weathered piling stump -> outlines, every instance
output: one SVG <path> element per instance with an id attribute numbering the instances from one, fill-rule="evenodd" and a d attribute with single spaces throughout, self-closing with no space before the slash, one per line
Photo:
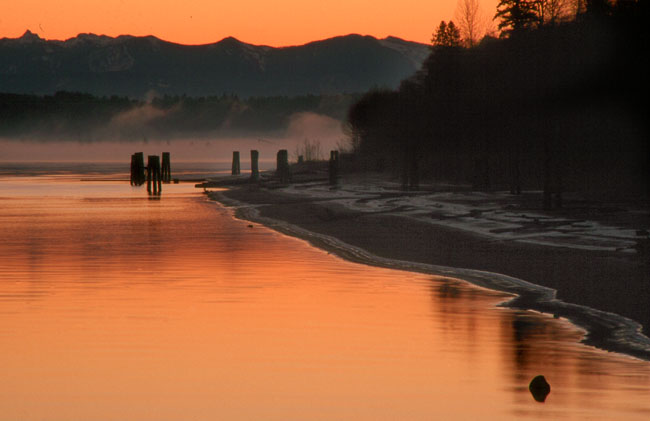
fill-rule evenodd
<path id="1" fill-rule="evenodd" d="M 131 174 L 130 181 L 131 185 L 136 186 L 142 185 L 145 181 L 145 174 L 144 157 L 142 151 L 131 155 Z"/>
<path id="2" fill-rule="evenodd" d="M 156 177 L 157 191 L 154 185 L 154 188 L 156 194 L 160 194 L 162 189 L 162 181 L 161 172 L 160 157 L 156 156 L 154 158 L 154 162 L 156 170 Z"/>
<path id="3" fill-rule="evenodd" d="M 152 156 L 148 156 L 147 175 L 147 190 L 149 194 L 157 195 L 161 194 L 162 181 L 161 172 L 160 160 L 159 156 Z"/>
<path id="4" fill-rule="evenodd" d="M 339 174 L 339 152 L 335 150 L 330 152 L 329 169 L 329 184 L 334 185 L 338 184 Z"/>
<path id="5" fill-rule="evenodd" d="M 138 152 L 134 155 L 136 155 L 137 166 L 138 170 L 137 174 L 138 174 L 139 185 L 140 185 L 144 184 L 145 180 L 145 173 L 144 156 L 143 152 Z"/>
<path id="6" fill-rule="evenodd" d="M 130 171 L 130 185 L 133 186 L 135 185 L 135 177 L 136 159 L 135 154 L 132 154 L 131 156 Z"/>
<path id="7" fill-rule="evenodd" d="M 166 183 L 170 183 L 171 181 L 171 174 L 170 157 L 170 153 L 168 152 L 163 152 L 162 155 L 162 159 L 161 176 L 162 182 Z"/>
<path id="8" fill-rule="evenodd" d="M 239 175 L 240 173 L 240 155 L 239 151 L 233 151 L 232 166 L 231 176 L 232 175 Z"/>
<path id="9" fill-rule="evenodd" d="M 281 183 L 285 184 L 289 182 L 291 177 L 289 164 L 288 159 L 288 151 L 283 149 L 278 151 L 277 156 L 276 171 L 276 175 Z"/>
<path id="10" fill-rule="evenodd" d="M 151 194 L 152 192 L 152 186 L 153 166 L 153 156 L 148 156 L 147 169 L 147 192 Z"/>
<path id="11" fill-rule="evenodd" d="M 259 180 L 259 168 L 258 164 L 259 156 L 259 152 L 256 150 L 251 150 L 251 175 L 250 180 L 254 182 L 260 181 Z"/>

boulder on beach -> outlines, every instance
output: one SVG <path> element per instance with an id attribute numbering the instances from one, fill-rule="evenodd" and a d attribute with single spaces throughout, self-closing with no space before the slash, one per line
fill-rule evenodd
<path id="1" fill-rule="evenodd" d="M 530 381 L 529 389 L 534 399 L 539 402 L 545 402 L 546 398 L 550 392 L 550 386 L 543 375 L 538 375 Z"/>

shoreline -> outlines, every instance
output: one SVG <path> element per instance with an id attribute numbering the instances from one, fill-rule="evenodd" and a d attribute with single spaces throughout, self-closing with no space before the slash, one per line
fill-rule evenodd
<path id="1" fill-rule="evenodd" d="M 566 319 L 585 332 L 583 343 L 608 351 L 623 353 L 650 362 L 650 342 L 638 320 L 647 315 L 647 307 L 640 308 L 622 300 L 612 307 L 616 310 L 633 310 L 631 315 L 592 304 L 598 293 L 579 299 L 585 285 L 574 291 L 571 284 L 559 289 L 557 284 L 582 275 L 589 283 L 596 282 L 623 268 L 631 269 L 628 261 L 611 259 L 612 252 L 553 247 L 537 244 L 510 244 L 491 241 L 476 233 L 467 233 L 457 229 L 425 223 L 410 216 L 393 212 L 361 212 L 334 200 L 302 194 L 289 194 L 285 191 L 258 188 L 245 185 L 208 193 L 210 198 L 234 209 L 236 217 L 258 223 L 285 234 L 303 239 L 344 259 L 374 266 L 418 272 L 461 279 L 478 286 L 511 294 L 513 298 L 500 305 L 508 307 L 538 311 Z M 625 294 L 629 300 L 643 301 L 646 297 L 633 291 Z M 590 271 L 601 274 L 595 280 L 591 273 L 584 273 L 584 265 L 593 267 Z M 600 299 L 612 301 L 612 297 L 606 294 Z M 546 282 L 539 282 L 540 271 Z M 630 279 L 624 272 L 619 277 Z M 610 279 L 614 284 L 621 279 Z M 530 264 L 535 260 L 539 261 L 537 265 Z"/>

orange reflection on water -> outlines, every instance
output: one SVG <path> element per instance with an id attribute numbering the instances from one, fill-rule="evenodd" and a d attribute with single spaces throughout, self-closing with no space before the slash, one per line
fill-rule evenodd
<path id="1" fill-rule="evenodd" d="M 65 197 L 53 195 L 45 202 L 36 194 L 21 198 L 1 199 L 0 222 L 5 237 L 0 246 L 0 369 L 5 377 L 0 384 L 0 406 L 6 419 L 136 419 L 141 420 L 218 419 L 469 419 L 646 418 L 649 414 L 650 364 L 578 345 L 581 333 L 566 322 L 537 314 L 494 307 L 505 295 L 476 288 L 460 281 L 352 264 L 267 229 L 232 219 L 228 211 L 204 200 L 187 185 L 169 186 L 160 201 L 148 201 L 141 191 L 104 182 L 105 191 Z M 553 388 L 545 404 L 534 402 L 527 385 L 536 374 L 544 374 Z"/>

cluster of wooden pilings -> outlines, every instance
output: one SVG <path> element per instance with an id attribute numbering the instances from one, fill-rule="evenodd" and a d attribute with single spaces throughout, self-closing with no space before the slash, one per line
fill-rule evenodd
<path id="1" fill-rule="evenodd" d="M 251 181 L 259 181 L 259 163 L 258 165 L 259 157 L 259 152 L 256 150 L 250 150 L 251 162 L 251 175 L 250 177 Z M 241 171 L 240 160 L 240 151 L 233 151 L 232 166 L 231 175 L 240 175 Z"/>
<path id="2" fill-rule="evenodd" d="M 276 177 L 280 183 L 285 184 L 291 182 L 291 169 L 289 165 L 288 152 L 285 148 L 277 152 L 276 161 Z M 338 183 L 340 170 L 339 151 L 334 150 L 330 152 L 329 168 L 329 181 L 330 185 L 337 185 Z M 256 150 L 250 150 L 251 164 L 251 169 L 250 182 L 257 182 L 260 180 L 259 165 L 259 152 Z M 240 166 L 240 151 L 233 151 L 232 166 L 231 175 L 240 175 L 241 171 Z M 303 157 L 300 156 L 298 162 L 303 163 Z"/>
<path id="3" fill-rule="evenodd" d="M 171 173 L 170 152 L 162 152 L 162 164 L 159 156 L 155 155 L 148 155 L 147 166 L 144 165 L 144 156 L 142 152 L 138 152 L 131 155 L 131 172 L 130 181 L 131 185 L 136 186 L 143 185 L 146 180 L 148 193 L 154 195 L 160 195 L 162 191 L 162 183 L 171 183 Z"/>

